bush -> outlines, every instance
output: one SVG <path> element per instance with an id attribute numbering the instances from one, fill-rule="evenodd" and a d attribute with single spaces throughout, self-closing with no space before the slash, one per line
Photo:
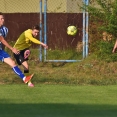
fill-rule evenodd
<path id="1" fill-rule="evenodd" d="M 114 44 L 114 42 L 112 41 L 107 41 L 99 40 L 101 41 L 96 41 L 93 46 L 95 46 L 96 47 L 94 51 L 94 53 L 98 59 L 108 62 L 113 62 L 117 61 L 117 54 L 116 53 L 114 54 L 113 55 L 112 51 Z"/>

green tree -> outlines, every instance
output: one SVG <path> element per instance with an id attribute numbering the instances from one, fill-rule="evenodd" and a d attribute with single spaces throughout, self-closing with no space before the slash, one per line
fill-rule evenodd
<path id="1" fill-rule="evenodd" d="M 90 4 L 86 6 L 85 4 L 82 8 L 86 10 L 89 14 L 89 34 L 91 38 L 90 39 L 91 42 L 89 47 L 90 53 L 94 53 L 98 59 L 103 60 L 108 62 L 117 61 L 117 54 L 112 54 L 112 50 L 115 42 L 115 39 L 117 39 L 117 0 L 90 0 Z M 106 41 L 102 40 L 103 36 L 102 35 L 103 32 L 107 32 L 108 34 L 112 35 L 112 39 L 110 41 Z M 94 25 L 95 27 L 95 28 L 93 27 Z"/>
<path id="2" fill-rule="evenodd" d="M 83 9 L 84 9 L 89 12 L 90 16 L 90 20 L 94 20 L 92 21 L 95 22 L 99 24 L 100 24 L 98 28 L 99 28 L 99 30 L 107 32 L 108 34 L 112 34 L 114 38 L 117 38 L 117 0 L 95 0 L 95 4 L 96 4 L 98 5 L 93 5 L 93 4 L 90 0 L 90 4 L 87 6 L 84 5 Z"/>

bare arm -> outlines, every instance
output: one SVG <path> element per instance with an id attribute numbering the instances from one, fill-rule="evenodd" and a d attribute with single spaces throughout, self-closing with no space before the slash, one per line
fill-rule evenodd
<path id="1" fill-rule="evenodd" d="M 5 39 L 1 36 L 0 37 L 0 42 L 1 42 L 13 52 L 13 53 L 18 54 L 19 54 L 19 51 L 16 49 L 10 46 Z"/>
<path id="2" fill-rule="evenodd" d="M 45 44 L 41 42 L 39 43 L 46 49 L 48 49 L 48 46 Z"/>
<path id="3" fill-rule="evenodd" d="M 112 53 L 114 53 L 117 47 L 117 39 L 113 48 Z"/>

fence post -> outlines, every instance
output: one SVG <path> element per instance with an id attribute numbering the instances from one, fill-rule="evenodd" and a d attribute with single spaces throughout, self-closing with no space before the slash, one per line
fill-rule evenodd
<path id="1" fill-rule="evenodd" d="M 41 27 L 40 34 L 40 40 L 42 43 L 42 0 L 40 0 L 40 29 Z M 40 56 L 39 56 L 41 63 L 42 61 L 42 47 L 41 44 L 39 50 L 40 48 Z"/>
<path id="2" fill-rule="evenodd" d="M 85 10 L 83 7 L 83 40 L 82 38 L 83 44 L 83 60 L 86 56 L 85 57 L 86 54 L 86 50 L 85 52 L 86 44 L 85 40 L 86 38 L 85 32 L 86 24 L 86 19 Z M 85 4 L 85 0 L 83 0 L 83 4 Z M 84 5 L 82 6 L 84 7 Z"/>
<path id="3" fill-rule="evenodd" d="M 47 16 L 46 18 L 47 12 L 47 0 L 44 0 L 44 43 L 47 44 Z M 44 61 L 46 61 L 46 49 L 44 47 Z"/>
<path id="4" fill-rule="evenodd" d="M 87 11 L 86 13 L 86 58 L 88 55 L 88 40 L 89 42 L 88 35 L 88 31 L 89 19 L 89 15 Z M 86 0 L 86 5 L 89 5 L 89 0 Z"/>
<path id="5" fill-rule="evenodd" d="M 83 12 L 83 40 L 82 38 L 83 42 L 83 58 L 87 57 L 88 55 L 88 22 L 89 24 L 88 19 L 89 21 L 88 17 L 89 19 L 88 12 L 87 13 L 84 7 Z M 87 5 L 89 4 L 89 0 L 83 0 L 83 2 L 86 6 Z"/>

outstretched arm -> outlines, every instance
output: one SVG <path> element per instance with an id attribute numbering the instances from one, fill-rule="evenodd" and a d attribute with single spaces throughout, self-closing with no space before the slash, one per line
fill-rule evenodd
<path id="1" fill-rule="evenodd" d="M 41 45 L 46 49 L 48 49 L 48 46 L 45 44 L 41 42 L 40 41 L 40 45 Z"/>
<path id="2" fill-rule="evenodd" d="M 30 41 L 34 42 L 33 43 L 42 45 L 45 49 L 48 49 L 48 46 L 42 42 L 33 37 L 32 36 L 31 34 L 27 34 L 26 36 L 29 40 L 30 38 Z"/>
<path id="3" fill-rule="evenodd" d="M 19 51 L 16 49 L 10 46 L 7 42 L 8 41 L 4 41 L 6 40 L 1 36 L 0 37 L 0 42 L 1 42 L 7 47 L 14 53 L 17 54 L 19 54 Z"/>
<path id="4" fill-rule="evenodd" d="M 46 49 L 48 49 L 48 46 L 42 42 L 33 37 L 32 34 L 28 33 L 25 34 L 26 38 L 27 38 L 31 41 L 36 44 L 40 44 L 41 45 Z"/>

